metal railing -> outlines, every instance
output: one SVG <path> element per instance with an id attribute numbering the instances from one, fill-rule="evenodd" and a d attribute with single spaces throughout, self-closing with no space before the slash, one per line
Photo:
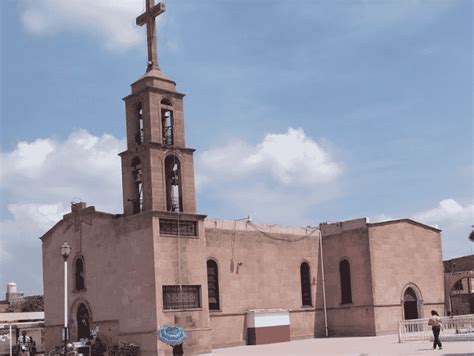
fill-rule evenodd
<path id="1" fill-rule="evenodd" d="M 446 317 L 441 317 L 443 326 L 440 336 L 440 341 L 474 341 L 474 314 L 468 314 L 470 315 L 465 315 Z M 428 325 L 429 318 L 425 318 L 421 319 L 405 320 L 399 322 L 398 337 L 399 335 L 399 342 L 416 341 L 422 341 L 433 340 L 432 327 Z"/>

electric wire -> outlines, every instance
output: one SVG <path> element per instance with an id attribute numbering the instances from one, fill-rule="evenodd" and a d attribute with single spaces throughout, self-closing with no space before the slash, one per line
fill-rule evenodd
<path id="1" fill-rule="evenodd" d="M 272 234 L 267 232 L 263 231 L 258 225 L 251 222 L 247 222 L 247 224 L 254 228 L 254 230 L 255 230 L 264 236 L 271 239 L 281 241 L 293 243 L 291 242 L 298 242 L 306 239 L 310 237 L 314 232 L 319 231 L 317 227 L 312 228 L 312 230 L 309 234 L 307 233 L 308 229 L 307 227 L 305 236 L 300 237 L 298 238 L 292 239 L 280 237 L 272 236 Z"/>

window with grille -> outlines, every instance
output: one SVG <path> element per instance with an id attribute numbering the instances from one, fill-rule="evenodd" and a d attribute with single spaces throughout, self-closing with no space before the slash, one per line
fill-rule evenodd
<path id="1" fill-rule="evenodd" d="M 201 286 L 197 285 L 175 285 L 171 286 L 162 286 L 163 298 L 163 310 L 190 309 L 201 308 Z"/>
<path id="2" fill-rule="evenodd" d="M 166 219 L 160 219 L 160 235 L 191 236 L 197 236 L 196 229 L 196 221 L 189 221 Z"/>

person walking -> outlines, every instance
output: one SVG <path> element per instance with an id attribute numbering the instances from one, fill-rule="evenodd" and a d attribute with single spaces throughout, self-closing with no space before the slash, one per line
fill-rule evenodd
<path id="1" fill-rule="evenodd" d="M 434 338 L 433 345 L 433 349 L 436 349 L 436 346 L 438 346 L 440 351 L 442 348 L 442 344 L 439 338 L 439 335 L 442 328 L 442 324 L 441 319 L 438 314 L 435 310 L 431 310 L 431 317 L 430 317 L 427 325 L 432 326 L 432 330 Z"/>
<path id="2" fill-rule="evenodd" d="M 30 353 L 31 339 L 30 335 L 29 337 L 24 329 L 22 332 L 22 334 L 18 339 L 17 343 L 19 347 L 19 355 L 24 356 L 28 356 Z"/>

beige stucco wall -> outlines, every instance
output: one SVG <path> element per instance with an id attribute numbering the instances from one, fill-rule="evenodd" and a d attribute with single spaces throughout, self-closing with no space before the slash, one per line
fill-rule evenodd
<path id="1" fill-rule="evenodd" d="M 319 231 L 314 229 L 296 228 L 287 228 L 279 226 L 257 226 L 252 223 L 214 220 L 206 220 L 206 253 L 201 263 L 206 264 L 206 259 L 213 259 L 218 263 L 219 273 L 220 311 L 211 311 L 211 324 L 219 327 L 212 330 L 213 345 L 234 345 L 246 342 L 245 314 L 250 309 L 290 309 L 290 331 L 292 337 L 314 336 L 314 307 L 303 307 L 302 303 L 300 279 L 300 266 L 303 261 L 310 265 L 312 296 L 313 306 L 315 302 L 316 288 L 316 274 Z"/>
<path id="2" fill-rule="evenodd" d="M 323 236 L 323 248 L 327 306 L 328 310 L 328 321 L 329 335 L 341 336 L 364 335 L 371 335 L 375 334 L 374 323 L 371 276 L 369 243 L 367 230 L 365 226 L 365 219 L 326 225 L 321 225 Z M 341 290 L 339 264 L 344 259 L 348 260 L 350 264 L 352 303 L 348 304 L 341 304 Z M 321 303 L 318 307 L 322 307 Z"/>
<path id="3" fill-rule="evenodd" d="M 247 337 L 246 317 L 246 313 L 228 313 L 224 314 L 220 312 L 211 312 L 210 317 L 212 334 L 212 339 L 211 339 L 213 348 L 245 345 Z"/>
<path id="4" fill-rule="evenodd" d="M 63 262 L 58 249 L 66 240 L 73 250 L 69 259 L 69 322 L 73 339 L 77 336 L 76 315 L 78 305 L 86 300 L 91 313 L 91 326 L 100 326 L 99 336 L 110 345 L 123 341 L 140 344 L 143 355 L 155 355 L 157 350 L 164 355 L 171 354 L 171 348 L 158 341 L 155 332 L 161 324 L 178 323 L 187 331 L 189 336 L 184 349 L 207 353 L 214 347 L 246 344 L 247 337 L 246 314 L 249 309 L 285 309 L 290 311 L 290 333 L 292 339 L 324 335 L 324 324 L 321 262 L 319 258 L 319 229 L 254 224 L 241 221 L 204 220 L 204 216 L 183 213 L 180 218 L 197 221 L 198 237 L 162 236 L 159 229 L 159 217 L 169 218 L 171 213 L 148 212 L 127 216 L 118 216 L 96 212 L 90 207 L 78 212 L 69 214 L 43 237 L 43 261 L 46 323 L 45 340 L 47 350 L 59 344 L 63 317 Z M 369 335 L 396 332 L 397 321 L 403 318 L 401 299 L 403 290 L 408 285 L 416 286 L 422 295 L 421 316 L 426 316 L 431 309 L 443 310 L 443 280 L 440 239 L 439 232 L 416 223 L 400 222 L 385 224 L 366 224 L 364 219 L 322 226 L 328 324 L 330 336 L 355 335 Z M 163 311 L 162 285 L 201 285 L 201 308 L 191 310 Z M 219 272 L 220 311 L 208 311 L 206 262 L 209 258 L 217 261 Z M 339 263 L 344 258 L 350 262 L 351 270 L 352 303 L 341 305 Z M 301 262 L 309 263 L 313 307 L 302 307 L 300 272 Z M 86 291 L 73 291 L 73 260 L 79 254 L 84 257 Z"/>
<path id="5" fill-rule="evenodd" d="M 60 343 L 60 329 L 64 321 L 63 282 L 63 259 L 59 252 L 60 247 L 66 240 L 71 247 L 71 255 L 68 260 L 68 306 L 70 334 L 73 340 L 77 341 L 77 309 L 83 301 L 90 310 L 91 327 L 99 326 L 99 336 L 108 343 L 116 343 L 120 340 L 140 344 L 145 352 L 157 342 L 153 332 L 156 330 L 156 316 L 149 310 L 155 310 L 155 289 L 153 283 L 143 283 L 154 276 L 151 219 L 146 214 L 117 218 L 112 215 L 94 212 L 93 208 L 87 208 L 79 213 L 66 215 L 59 225 L 43 238 L 43 265 L 46 332 L 45 336 L 46 348 L 50 349 Z M 74 259 L 79 255 L 84 257 L 85 291 L 74 291 Z M 83 222 L 75 225 L 74 220 Z"/>
<path id="6" fill-rule="evenodd" d="M 444 293 L 443 266 L 441 252 L 441 241 L 439 231 L 407 220 L 403 221 L 369 224 L 369 234 L 372 280 L 374 294 L 376 332 L 379 334 L 397 331 L 398 321 L 404 319 L 402 301 L 404 290 L 410 285 L 420 293 L 420 300 L 419 317 L 428 317 L 430 309 L 435 309 L 444 314 Z"/>
<path id="7" fill-rule="evenodd" d="M 207 269 L 204 257 L 206 253 L 206 244 L 203 218 L 195 220 L 197 224 L 198 236 L 194 237 L 186 237 L 168 236 L 160 234 L 159 225 L 160 216 L 155 216 L 153 222 L 154 237 L 153 244 L 155 259 L 155 302 L 157 306 L 156 315 L 158 325 L 162 325 L 174 323 L 178 324 L 185 329 L 188 335 L 185 348 L 194 350 L 194 352 L 211 352 L 211 333 L 209 315 L 207 291 Z M 163 311 L 162 285 L 201 285 L 201 308 L 190 310 L 175 310 Z M 159 351 L 170 353 L 171 348 L 160 342 Z M 193 215 L 187 218 L 192 219 Z"/>

